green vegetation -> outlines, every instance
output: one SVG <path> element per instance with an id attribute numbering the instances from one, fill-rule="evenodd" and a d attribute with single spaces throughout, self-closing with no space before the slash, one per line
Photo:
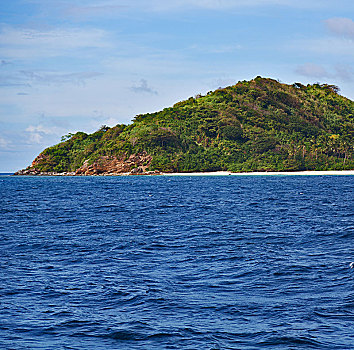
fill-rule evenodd
<path id="1" fill-rule="evenodd" d="M 173 107 L 154 113 L 137 115 L 131 125 L 120 125 L 110 128 L 103 126 L 97 131 L 90 135 L 80 132 L 64 136 L 61 143 L 45 150 L 37 157 L 35 168 L 41 171 L 73 171 L 81 166 L 86 159 L 90 165 L 98 160 L 100 156 L 115 156 L 119 158 L 126 158 L 133 154 L 138 154 L 144 151 L 153 157 L 148 169 L 169 172 L 192 172 L 225 170 L 237 172 L 244 171 L 340 170 L 354 169 L 353 146 L 354 129 L 353 124 L 354 102 L 339 95 L 337 86 L 324 84 L 304 85 L 297 83 L 290 85 L 282 84 L 274 80 L 258 77 L 253 80 L 240 82 L 235 85 L 177 103 Z"/>

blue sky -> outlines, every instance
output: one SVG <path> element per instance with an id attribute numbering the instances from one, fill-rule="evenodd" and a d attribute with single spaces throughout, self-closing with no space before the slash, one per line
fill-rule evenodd
<path id="1" fill-rule="evenodd" d="M 129 123 L 136 114 L 160 110 L 188 97 L 233 84 L 240 80 L 249 80 L 259 75 L 276 79 L 286 83 L 300 82 L 305 83 L 324 82 L 338 85 L 343 95 L 354 100 L 354 1 L 347 0 L 128 0 L 1 0 L 0 8 L 0 172 L 15 171 L 29 165 L 38 153 L 48 146 L 58 143 L 62 135 L 78 131 L 93 132 L 104 124 L 112 126 L 118 123 Z"/>

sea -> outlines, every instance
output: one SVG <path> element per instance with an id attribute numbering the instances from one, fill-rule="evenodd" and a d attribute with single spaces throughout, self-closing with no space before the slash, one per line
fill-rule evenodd
<path id="1" fill-rule="evenodd" d="M 0 176 L 0 349 L 130 349 L 272 349 L 354 349 L 354 269 L 349 266 L 354 260 L 354 176 L 132 176 L 110 177 L 38 177 Z"/>

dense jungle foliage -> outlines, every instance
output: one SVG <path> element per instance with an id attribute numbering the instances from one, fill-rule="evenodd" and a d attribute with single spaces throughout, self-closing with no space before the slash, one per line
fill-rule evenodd
<path id="1" fill-rule="evenodd" d="M 195 172 L 225 170 L 236 172 L 247 171 L 341 170 L 346 169 L 354 169 L 353 145 L 354 133 L 354 102 L 338 94 L 338 88 L 333 85 L 324 84 L 304 85 L 297 83 L 290 85 L 282 84 L 275 80 L 258 77 L 250 81 L 243 81 L 229 87 L 224 88 L 180 102 L 159 112 L 137 115 L 131 125 L 117 125 L 111 128 L 104 126 L 91 135 L 82 132 L 66 135 L 61 143 L 46 149 L 40 155 L 36 168 L 42 171 L 72 171 L 80 167 L 86 159 L 91 164 L 102 155 L 124 157 L 145 151 L 153 157 L 149 169 L 167 172 Z"/>

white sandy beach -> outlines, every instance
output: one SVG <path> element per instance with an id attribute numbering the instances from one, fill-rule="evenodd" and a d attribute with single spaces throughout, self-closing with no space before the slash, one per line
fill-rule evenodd
<path id="1" fill-rule="evenodd" d="M 230 175 L 235 176 L 272 176 L 276 175 L 281 176 L 307 175 L 305 176 L 312 175 L 318 176 L 329 175 L 354 175 L 354 170 L 349 170 L 339 171 L 332 170 L 328 171 L 306 171 L 284 172 L 256 172 L 238 173 L 234 173 L 225 171 L 211 172 L 187 173 L 163 173 L 162 176 L 226 176 Z"/>

